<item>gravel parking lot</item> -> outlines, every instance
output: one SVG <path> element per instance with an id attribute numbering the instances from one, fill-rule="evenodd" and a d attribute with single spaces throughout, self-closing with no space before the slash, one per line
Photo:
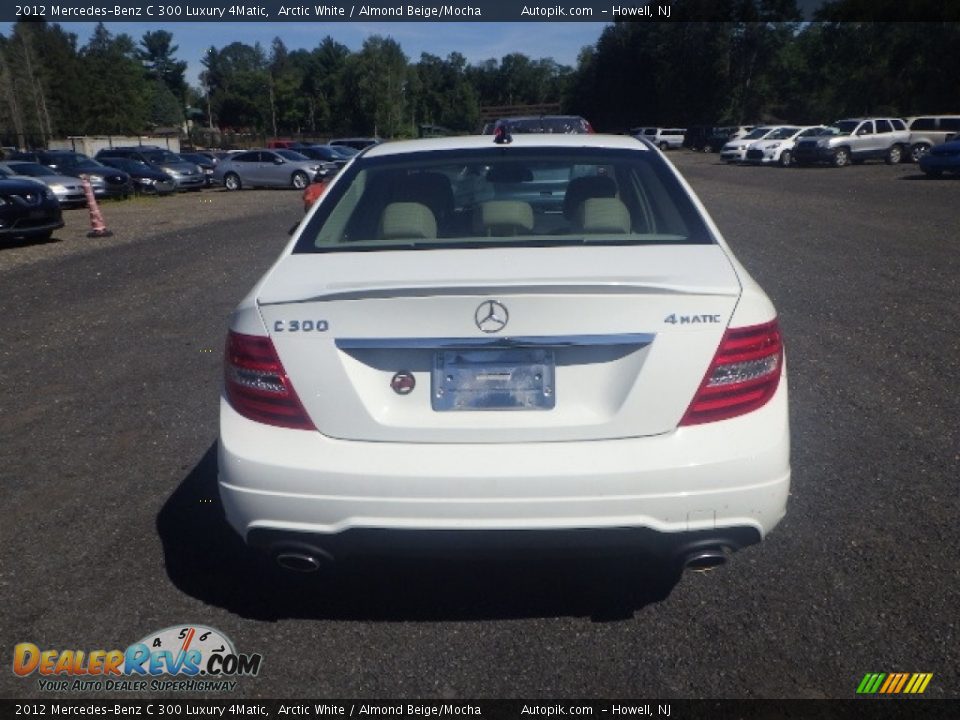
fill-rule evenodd
<path id="1" fill-rule="evenodd" d="M 123 648 L 154 630 L 192 621 L 222 630 L 243 651 L 264 654 L 261 675 L 242 680 L 235 695 L 245 697 L 851 697 L 865 672 L 933 672 L 926 697 L 960 698 L 957 601 L 960 549 L 956 526 L 960 447 L 960 403 L 955 388 L 960 372 L 960 252 L 960 179 L 925 180 L 915 165 L 790 169 L 724 166 L 715 156 L 677 151 L 669 154 L 707 206 L 739 257 L 777 304 L 786 340 L 791 390 L 793 491 L 786 519 L 768 539 L 712 573 L 686 575 L 675 585 L 628 562 L 582 563 L 571 560 L 370 563 L 352 568 L 335 588 L 318 578 L 281 575 L 247 558 L 222 520 L 215 487 L 220 356 L 228 313 L 276 256 L 302 212 L 299 193 L 283 191 L 204 192 L 105 204 L 104 214 L 114 238 L 90 240 L 85 209 L 67 211 L 67 227 L 50 243 L 0 248 L 0 388 L 0 496 L 5 520 L 0 527 L 0 634 L 8 651 L 18 641 L 59 648 Z M 0 673 L 0 697 L 37 697 L 36 679 Z"/>
<path id="2" fill-rule="evenodd" d="M 105 238 L 87 238 L 91 225 L 87 208 L 70 208 L 63 211 L 65 226 L 47 243 L 5 241 L 0 248 L 0 272 L 47 259 L 60 259 L 78 254 L 171 235 L 181 237 L 194 233 L 197 227 L 222 223 L 242 223 L 243 219 L 262 214 L 266 208 L 288 208 L 295 214 L 291 224 L 299 218 L 295 211 L 302 213 L 301 193 L 281 190 L 247 190 L 230 193 L 219 187 L 211 187 L 198 192 L 188 192 L 160 197 L 150 195 L 138 196 L 125 200 L 106 200 L 99 203 L 104 222 L 113 235 Z"/>

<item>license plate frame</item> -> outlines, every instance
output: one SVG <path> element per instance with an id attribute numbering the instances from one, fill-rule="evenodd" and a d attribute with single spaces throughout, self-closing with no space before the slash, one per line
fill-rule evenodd
<path id="1" fill-rule="evenodd" d="M 553 349 L 535 348 L 485 348 L 473 349 L 440 350 L 435 353 L 431 377 L 431 403 L 434 411 L 551 411 L 556 405 L 555 358 Z"/>

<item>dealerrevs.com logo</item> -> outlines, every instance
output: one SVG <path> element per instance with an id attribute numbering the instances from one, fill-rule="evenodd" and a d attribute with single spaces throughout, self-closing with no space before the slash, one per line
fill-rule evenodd
<path id="1" fill-rule="evenodd" d="M 215 629 L 198 625 L 183 625 L 170 627 L 147 636 L 123 650 L 107 650 L 41 649 L 38 645 L 27 642 L 17 644 L 14 649 L 13 672 L 22 678 L 37 675 L 38 689 L 42 691 L 142 691 L 147 692 L 170 691 L 233 691 L 238 684 L 237 677 L 257 676 L 262 662 L 262 655 L 238 653 L 230 639 Z"/>

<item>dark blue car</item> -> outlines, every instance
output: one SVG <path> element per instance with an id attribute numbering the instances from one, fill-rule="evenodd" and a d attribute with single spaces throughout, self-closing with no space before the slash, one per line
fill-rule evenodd
<path id="1" fill-rule="evenodd" d="M 931 177 L 937 177 L 947 172 L 960 174 L 960 140 L 956 139 L 936 146 L 919 158 L 919 166 L 924 173 Z"/>

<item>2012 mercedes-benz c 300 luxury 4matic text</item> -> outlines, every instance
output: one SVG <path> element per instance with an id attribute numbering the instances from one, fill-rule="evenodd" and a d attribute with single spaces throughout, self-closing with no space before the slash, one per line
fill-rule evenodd
<path id="1" fill-rule="evenodd" d="M 233 312 L 226 346 L 219 452 L 219 485 L 227 520 L 249 545 L 266 548 L 287 568 L 308 570 L 361 549 L 402 546 L 412 538 L 444 549 L 451 540 L 529 542 L 560 535 L 571 550 L 588 537 L 591 548 L 656 548 L 679 566 L 706 567 L 722 563 L 729 552 L 761 540 L 784 516 L 790 480 L 787 388 L 780 328 L 774 306 L 737 260 L 687 183 L 654 146 L 627 136 L 506 134 L 501 128 L 496 135 L 384 143 L 365 150 L 340 173 L 300 226 L 281 256 Z"/>

